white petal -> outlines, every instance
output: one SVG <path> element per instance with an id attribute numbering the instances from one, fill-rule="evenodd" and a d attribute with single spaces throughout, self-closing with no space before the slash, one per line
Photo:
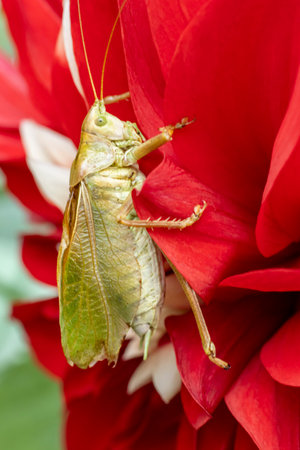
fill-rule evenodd
<path id="1" fill-rule="evenodd" d="M 26 154 L 26 159 L 28 166 L 32 173 L 38 187 L 47 200 L 54 204 L 63 211 L 69 195 L 69 174 L 71 164 L 76 154 L 76 149 L 72 141 L 66 137 L 34 122 L 30 120 L 23 120 L 20 125 L 20 132 L 21 138 Z"/>
<path id="2" fill-rule="evenodd" d="M 71 30 L 70 7 L 70 0 L 64 0 L 63 7 L 62 26 L 63 34 L 63 38 L 66 56 L 70 70 L 74 83 L 77 89 L 84 99 L 87 105 L 87 102 L 81 82 L 78 68 L 75 57 L 72 37 Z"/>
<path id="3" fill-rule="evenodd" d="M 152 380 L 152 371 L 153 355 L 150 355 L 146 361 L 142 361 L 135 371 L 132 375 L 130 379 L 128 384 L 127 389 L 128 394 L 132 394 L 137 390 L 143 386 L 151 382 Z"/>
<path id="4" fill-rule="evenodd" d="M 129 341 L 124 352 L 122 356 L 122 360 L 126 361 L 132 359 L 142 356 L 144 352 L 143 348 L 140 344 L 140 337 L 131 329 L 130 328 L 126 336 L 126 340 L 130 340 Z M 151 341 L 150 344 L 151 346 Z"/>
<path id="5" fill-rule="evenodd" d="M 156 365 L 153 375 L 153 382 L 154 386 L 164 402 L 167 403 L 176 395 L 180 392 L 181 386 L 181 378 L 177 366 L 175 353 L 173 345 L 171 343 L 161 347 L 161 352 L 159 360 Z"/>
<path id="6" fill-rule="evenodd" d="M 131 394 L 141 387 L 147 384 L 152 380 L 155 387 L 164 402 L 167 403 L 180 391 L 181 385 L 181 378 L 176 363 L 176 359 L 173 345 L 170 343 L 159 348 L 149 356 L 147 360 L 142 362 L 137 368 L 131 377 L 129 381 L 127 390 L 129 394 Z"/>

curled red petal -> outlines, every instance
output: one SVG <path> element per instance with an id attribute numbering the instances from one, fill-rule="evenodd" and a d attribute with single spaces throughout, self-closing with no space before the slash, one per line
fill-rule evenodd
<path id="1" fill-rule="evenodd" d="M 277 332 L 263 347 L 261 351 L 261 360 L 264 366 L 274 380 L 287 385 L 300 387 L 300 312 L 298 312 L 281 327 Z"/>
<path id="2" fill-rule="evenodd" d="M 238 421 L 250 435 L 258 447 L 267 450 L 295 449 L 299 447 L 300 432 L 300 394 L 299 389 L 295 389 L 287 386 L 282 385 L 273 380 L 262 365 L 257 355 L 246 368 L 230 391 L 226 396 L 225 400 L 231 412 Z"/>
<path id="3" fill-rule="evenodd" d="M 220 286 L 228 286 L 240 288 L 270 292 L 271 291 L 283 292 L 286 291 L 296 291 L 300 290 L 300 258 L 296 258 L 290 260 L 286 265 L 278 266 L 277 267 L 251 271 L 231 276 L 221 281 Z"/>

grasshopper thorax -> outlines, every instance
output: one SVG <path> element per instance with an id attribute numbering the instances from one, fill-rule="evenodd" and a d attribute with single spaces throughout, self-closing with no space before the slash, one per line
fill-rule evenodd
<path id="1" fill-rule="evenodd" d="M 136 141 L 141 142 L 141 138 L 137 131 L 136 125 L 130 122 L 125 122 L 113 115 L 107 112 L 104 105 L 104 102 L 97 99 L 85 117 L 82 127 L 82 133 L 97 137 L 108 139 L 110 141 Z"/>
<path id="2" fill-rule="evenodd" d="M 70 175 L 70 187 L 72 188 L 80 182 L 88 175 L 100 171 L 113 165 L 124 166 L 124 155 L 130 148 L 139 146 L 143 140 L 142 136 L 135 124 L 130 122 L 124 122 L 106 111 L 103 101 L 97 99 L 88 112 L 83 122 L 79 148 L 75 159 L 72 165 Z"/>

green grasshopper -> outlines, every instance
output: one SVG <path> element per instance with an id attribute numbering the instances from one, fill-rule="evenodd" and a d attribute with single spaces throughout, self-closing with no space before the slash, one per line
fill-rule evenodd
<path id="1" fill-rule="evenodd" d="M 101 95 L 98 100 L 90 70 L 83 35 L 79 1 L 78 10 L 82 41 L 91 82 L 96 99 L 83 122 L 79 149 L 70 171 L 70 193 L 64 216 L 62 237 L 58 258 L 57 274 L 60 306 L 60 323 L 63 349 L 69 364 L 84 368 L 90 367 L 100 360 L 116 363 L 122 343 L 130 327 L 140 338 L 144 345 L 144 359 L 147 355 L 151 335 L 156 328 L 165 290 L 165 276 L 160 252 L 151 239 L 145 228 L 157 228 L 182 229 L 195 223 L 205 210 L 206 202 L 202 206 L 196 205 L 192 214 L 184 219 L 139 220 L 133 206 L 131 195 L 133 189 L 141 189 L 145 178 L 136 164 L 138 160 L 170 140 L 175 129 L 187 125 L 185 120 L 175 126 L 166 126 L 153 138 L 145 140 L 135 123 L 124 122 L 106 111 L 103 90 L 104 67 L 111 38 L 126 0 L 122 4 L 112 30 L 107 47 L 102 70 Z M 229 368 L 228 364 L 216 357 L 215 347 L 211 340 L 195 293 L 173 264 L 169 261 L 189 301 L 195 316 L 204 349 L 210 360 L 223 368 Z M 129 97 L 125 94 L 106 98 L 109 103 Z"/>

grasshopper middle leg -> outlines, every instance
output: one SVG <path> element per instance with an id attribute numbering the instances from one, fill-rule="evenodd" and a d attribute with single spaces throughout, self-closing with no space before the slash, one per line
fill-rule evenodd
<path id="1" fill-rule="evenodd" d="M 118 223 L 129 226 L 148 228 L 160 228 L 177 229 L 181 230 L 187 227 L 192 225 L 199 220 L 203 213 L 206 208 L 207 204 L 204 200 L 202 206 L 196 205 L 192 214 L 184 219 L 171 219 L 169 218 L 165 219 L 159 218 L 155 220 L 149 220 L 151 219 L 143 220 L 132 220 L 126 218 L 133 208 L 132 200 L 130 195 L 124 203 L 120 209 L 117 218 Z"/>
<path id="2" fill-rule="evenodd" d="M 117 217 L 118 222 L 124 225 L 130 226 L 152 228 L 183 229 L 195 223 L 202 215 L 207 205 L 204 200 L 202 206 L 196 205 L 192 214 L 188 217 L 184 219 L 175 219 L 171 220 L 170 218 L 164 219 L 160 218 L 155 220 L 131 220 L 126 218 L 127 216 L 133 208 L 132 200 L 130 195 L 122 206 Z M 184 118 L 181 123 L 179 123 L 174 126 L 167 126 L 162 128 L 161 133 L 147 140 L 137 147 L 132 148 L 126 152 L 124 159 L 124 165 L 131 165 L 135 163 L 143 157 L 171 140 L 174 130 L 185 126 L 189 123 Z"/>

